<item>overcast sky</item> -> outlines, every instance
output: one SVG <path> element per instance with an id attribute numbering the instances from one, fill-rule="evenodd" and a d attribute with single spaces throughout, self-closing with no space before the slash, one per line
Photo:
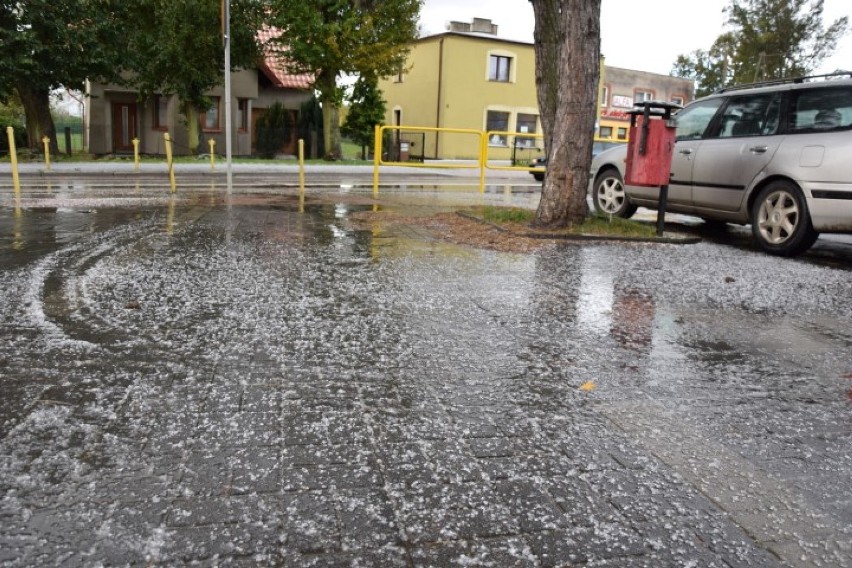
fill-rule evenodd
<path id="1" fill-rule="evenodd" d="M 602 30 L 602 51 L 607 65 L 668 75 L 677 56 L 698 49 L 708 49 L 720 33 L 724 21 L 722 10 L 729 0 L 644 0 L 637 2 L 626 0 L 602 0 L 601 26 Z M 443 32 L 449 20 L 469 22 L 475 17 L 491 19 L 499 28 L 498 33 L 500 37 L 531 42 L 534 23 L 533 12 L 529 0 L 425 0 L 421 15 L 421 28 L 430 34 Z M 841 41 L 834 56 L 824 62 L 818 72 L 828 72 L 838 69 L 852 70 L 852 33 L 848 33 Z M 825 0 L 823 18 L 826 24 L 842 16 L 852 16 L 852 4 L 847 0 Z"/>

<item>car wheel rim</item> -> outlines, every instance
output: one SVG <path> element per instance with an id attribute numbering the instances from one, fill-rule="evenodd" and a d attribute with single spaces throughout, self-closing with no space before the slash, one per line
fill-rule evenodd
<path id="1" fill-rule="evenodd" d="M 622 183 L 616 178 L 610 177 L 602 180 L 598 187 L 597 196 L 599 206 L 605 213 L 616 213 L 622 208 L 625 198 L 624 189 Z"/>
<path id="2" fill-rule="evenodd" d="M 758 214 L 758 226 L 760 234 L 765 242 L 775 245 L 781 244 L 790 239 L 798 226 L 800 215 L 799 207 L 793 195 L 785 191 L 777 191 L 768 195 L 761 204 Z"/>

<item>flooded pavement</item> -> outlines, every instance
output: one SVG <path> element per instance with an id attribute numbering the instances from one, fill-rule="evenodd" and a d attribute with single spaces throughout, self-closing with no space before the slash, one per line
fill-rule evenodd
<path id="1" fill-rule="evenodd" d="M 176 565 L 345 566 L 852 567 L 852 284 L 852 254 L 828 266 L 805 259 L 787 260 L 708 241 L 695 245 L 563 244 L 529 254 L 500 253 L 446 244 L 419 226 L 353 223 L 352 214 L 375 207 L 423 213 L 483 199 L 501 203 L 530 198 L 495 188 L 484 198 L 459 191 L 452 199 L 432 191 L 386 193 L 375 206 L 369 193 L 239 194 L 228 200 L 215 188 L 182 193 L 178 198 L 68 187 L 0 204 L 0 565 Z"/>

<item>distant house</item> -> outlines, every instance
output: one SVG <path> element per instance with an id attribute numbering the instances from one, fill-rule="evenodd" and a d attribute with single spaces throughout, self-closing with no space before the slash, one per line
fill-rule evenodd
<path id="1" fill-rule="evenodd" d="M 133 152 L 133 139 L 138 137 L 141 154 L 161 154 L 165 153 L 163 133 L 168 131 L 174 143 L 174 152 L 178 155 L 189 153 L 187 129 L 184 125 L 178 98 L 173 95 L 156 95 L 142 99 L 137 91 L 117 85 L 88 82 L 86 92 L 85 128 L 88 134 L 89 152 L 95 154 L 120 154 Z M 255 153 L 256 130 L 255 124 L 271 105 L 279 101 L 292 112 L 293 120 L 297 119 L 300 106 L 312 96 L 312 77 L 305 75 L 293 75 L 286 72 L 286 59 L 273 50 L 267 49 L 264 59 L 256 69 L 242 69 L 231 74 L 232 150 L 234 155 L 248 156 Z M 209 138 L 215 140 L 217 153 L 225 153 L 224 86 L 219 86 L 206 93 L 213 103 L 212 107 L 200 117 L 201 139 L 198 151 L 206 152 Z M 295 154 L 296 136 L 294 127 L 291 140 L 281 149 L 281 153 Z M 260 40 L 265 44 L 277 34 L 274 30 L 259 31 Z"/>
<path id="2" fill-rule="evenodd" d="M 387 108 L 385 124 L 395 126 L 412 126 L 508 132 L 512 135 L 494 135 L 487 141 L 489 159 L 509 159 L 518 149 L 533 150 L 542 147 L 542 141 L 525 135 L 542 133 L 535 83 L 535 56 L 533 44 L 499 38 L 497 26 L 487 19 L 475 18 L 472 23 L 451 22 L 447 32 L 418 39 L 411 47 L 405 71 L 381 81 L 380 86 Z M 628 111 L 637 102 L 647 98 L 685 103 L 693 100 L 694 86 L 690 80 L 644 72 L 605 67 L 602 73 L 601 110 L 596 138 L 600 140 L 627 139 Z M 413 144 L 422 143 L 423 147 L 410 150 L 427 159 L 467 159 L 476 157 L 478 149 L 462 134 L 424 132 L 420 138 L 402 132 L 402 138 Z"/>

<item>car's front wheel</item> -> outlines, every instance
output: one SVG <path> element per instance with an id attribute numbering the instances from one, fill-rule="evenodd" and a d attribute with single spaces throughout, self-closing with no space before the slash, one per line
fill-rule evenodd
<path id="1" fill-rule="evenodd" d="M 596 177 L 593 186 L 593 203 L 596 211 L 605 215 L 629 218 L 636 212 L 637 206 L 631 204 L 626 195 L 622 178 L 617 169 L 613 168 L 607 168 L 599 173 Z"/>
<path id="2" fill-rule="evenodd" d="M 769 184 L 760 191 L 752 207 L 751 221 L 753 235 L 762 249 L 769 253 L 781 256 L 794 256 L 807 250 L 817 239 L 818 233 L 813 229 L 804 196 L 800 188 L 791 182 L 782 179 Z"/>

